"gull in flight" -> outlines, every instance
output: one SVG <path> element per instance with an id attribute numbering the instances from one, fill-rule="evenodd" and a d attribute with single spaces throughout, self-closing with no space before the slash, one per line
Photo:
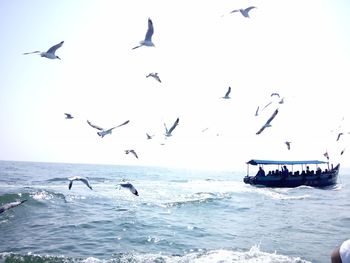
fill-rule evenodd
<path id="1" fill-rule="evenodd" d="M 274 118 L 275 118 L 278 113 L 278 109 L 276 109 L 274 113 L 272 115 L 262 127 L 256 134 L 258 135 L 259 134 L 266 128 L 269 127 L 271 127 L 271 124 L 270 124 Z"/>
<path id="2" fill-rule="evenodd" d="M 147 133 L 146 132 L 147 140 L 148 140 L 152 139 L 154 136 L 155 135 L 150 135 Z"/>
<path id="3" fill-rule="evenodd" d="M 74 118 L 71 114 L 67 113 L 63 113 L 66 115 L 65 119 L 73 119 Z"/>
<path id="4" fill-rule="evenodd" d="M 56 55 L 55 54 L 56 50 L 62 46 L 64 42 L 65 41 L 61 41 L 60 43 L 53 46 L 45 52 L 37 51 L 30 52 L 24 53 L 22 54 L 25 55 L 37 53 L 38 53 L 42 56 L 40 57 L 45 57 L 51 59 L 61 59 Z"/>
<path id="5" fill-rule="evenodd" d="M 166 125 L 164 122 L 165 129 L 166 131 L 165 136 L 168 137 L 172 136 L 172 132 L 176 127 L 179 123 L 179 118 L 177 118 L 172 127 L 168 130 Z"/>
<path id="6" fill-rule="evenodd" d="M 159 76 L 157 72 L 153 73 L 149 73 L 146 77 L 146 78 L 151 77 L 152 77 L 157 80 L 157 81 L 161 83 L 160 77 Z"/>
<path id="7" fill-rule="evenodd" d="M 0 207 L 0 214 L 10 209 L 18 206 L 23 203 L 27 201 L 26 198 L 25 200 L 12 202 L 8 203 L 5 204 Z"/>
<path id="8" fill-rule="evenodd" d="M 128 120 L 121 124 L 117 126 L 113 127 L 109 129 L 104 129 L 98 126 L 93 124 L 88 120 L 87 119 L 87 123 L 92 127 L 100 131 L 96 133 L 102 138 L 106 135 L 109 134 L 111 134 L 113 129 L 118 128 L 116 127 L 120 127 L 127 124 L 128 122 L 129 124 L 129 120 Z"/>
<path id="9" fill-rule="evenodd" d="M 68 185 L 69 190 L 70 190 L 72 186 L 74 181 L 80 181 L 82 182 L 88 187 L 92 190 L 92 188 L 90 184 L 88 179 L 84 177 L 76 176 L 74 177 L 68 178 L 70 182 L 69 183 L 69 187 Z"/>
<path id="10" fill-rule="evenodd" d="M 230 12 L 231 13 L 240 12 L 244 17 L 249 18 L 249 11 L 252 9 L 256 8 L 255 6 L 251 6 L 249 7 L 244 9 L 240 8 L 242 9 L 237 9 Z"/>
<path id="11" fill-rule="evenodd" d="M 138 191 L 136 189 L 131 183 L 127 182 L 128 183 L 121 183 L 118 185 L 124 188 L 129 189 L 131 193 L 137 196 L 139 196 Z"/>
<path id="12" fill-rule="evenodd" d="M 131 149 L 129 150 L 125 150 L 125 154 L 127 154 L 132 153 L 138 160 L 138 156 L 136 152 L 134 151 L 136 150 Z"/>
<path id="13" fill-rule="evenodd" d="M 287 149 L 290 150 L 290 146 L 291 142 L 290 141 L 286 141 L 285 144 L 287 145 Z"/>
<path id="14" fill-rule="evenodd" d="M 229 93 L 230 95 L 231 91 L 231 87 L 228 87 L 228 89 L 224 97 L 221 98 L 226 99 L 230 99 Z"/>
<path id="15" fill-rule="evenodd" d="M 131 49 L 135 49 L 138 48 L 142 46 L 155 46 L 152 41 L 152 36 L 154 31 L 152 19 L 148 18 L 148 29 L 145 36 L 144 40 L 140 41 L 140 45 L 136 46 L 133 48 Z"/>
<path id="16" fill-rule="evenodd" d="M 338 133 L 338 135 L 336 141 L 339 141 L 340 137 L 345 134 L 342 132 Z M 347 134 L 350 134 L 350 132 L 347 132 Z"/>

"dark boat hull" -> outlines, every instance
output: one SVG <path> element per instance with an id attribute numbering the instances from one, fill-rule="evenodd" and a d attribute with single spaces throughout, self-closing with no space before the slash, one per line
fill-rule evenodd
<path id="1" fill-rule="evenodd" d="M 294 176 L 289 176 L 284 178 L 281 176 L 265 176 L 261 177 L 251 176 L 245 176 L 243 180 L 246 184 L 269 187 L 287 187 L 291 188 L 300 186 L 304 185 L 306 186 L 317 187 L 321 188 L 331 186 L 336 184 L 340 166 L 339 164 L 329 172 L 316 175 L 312 175 L 300 176 L 302 175 Z"/>

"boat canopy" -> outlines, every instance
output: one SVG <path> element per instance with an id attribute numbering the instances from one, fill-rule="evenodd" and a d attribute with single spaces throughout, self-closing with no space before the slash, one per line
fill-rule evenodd
<path id="1" fill-rule="evenodd" d="M 254 165 L 294 165 L 313 164 L 324 164 L 328 162 L 316 160 L 292 161 L 286 161 L 268 160 L 263 160 L 253 159 L 249 161 L 248 160 L 247 164 Z"/>

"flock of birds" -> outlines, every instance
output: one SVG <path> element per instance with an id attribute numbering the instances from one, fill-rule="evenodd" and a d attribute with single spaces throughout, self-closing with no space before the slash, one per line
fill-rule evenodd
<path id="1" fill-rule="evenodd" d="M 156 47 L 152 41 L 152 37 L 154 33 L 153 21 L 148 17 L 148 26 L 146 34 L 143 40 L 136 46 L 131 49 L 134 50 L 144 46 L 147 47 Z M 56 51 L 64 45 L 64 41 L 61 42 L 49 48 L 46 52 L 38 51 L 23 53 L 23 55 L 34 54 L 38 54 L 42 57 L 50 59 L 60 59 L 60 57 L 56 55 Z M 129 120 L 126 121 L 116 126 L 106 129 L 96 125 L 87 120 L 88 125 L 97 130 L 97 134 L 102 138 L 107 135 L 112 133 L 114 129 L 128 124 Z M 271 123 L 275 118 L 279 112 L 279 108 L 276 108 L 272 115 L 268 119 L 265 123 L 256 133 L 257 136 L 262 133 L 267 128 L 272 127 Z M 229 14 L 237 13 L 239 12 L 244 18 L 250 18 L 250 11 L 256 8 L 255 6 L 250 6 L 250 7 L 232 10 Z M 71 189 L 74 181 L 79 181 L 83 183 L 92 190 L 89 180 L 85 177 L 76 176 L 76 177 L 69 178 L 69 183 L 68 188 Z M 9 209 L 13 208 L 25 202 L 27 200 L 23 200 L 5 204 L 0 207 L 0 213 L 2 213 Z M 175 129 L 179 124 L 179 119 L 178 117 L 170 128 L 164 123 L 165 130 L 164 137 L 170 137 Z M 134 195 L 138 196 L 138 192 L 132 184 L 128 182 L 119 183 L 119 187 L 128 188 Z M 264 110 L 272 104 L 272 100 L 261 109 L 258 105 L 254 116 L 257 116 Z M 161 84 L 161 80 L 157 72 L 152 72 L 147 75 L 146 78 L 152 77 Z M 279 98 L 278 104 L 284 104 L 284 96 L 282 99 L 278 93 L 272 93 L 270 97 L 275 97 Z M 136 151 L 132 149 L 125 150 L 125 154 L 131 154 L 136 158 L 138 158 Z M 222 99 L 230 99 L 231 87 L 229 87 Z M 69 113 L 64 113 L 66 119 L 74 119 L 73 115 Z M 291 146 L 291 141 L 284 141 L 289 151 Z M 337 142 L 340 138 L 340 136 L 346 134 L 345 132 L 340 132 L 337 137 Z M 146 134 L 148 140 L 152 139 L 154 135 Z M 201 131 L 207 131 L 207 128 Z M 350 132 L 346 133 L 350 135 Z M 344 152 L 344 149 L 341 154 Z"/>

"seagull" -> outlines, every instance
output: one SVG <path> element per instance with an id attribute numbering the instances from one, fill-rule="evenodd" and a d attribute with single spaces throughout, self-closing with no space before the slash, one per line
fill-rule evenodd
<path id="1" fill-rule="evenodd" d="M 230 95 L 231 91 L 231 87 L 229 86 L 227 91 L 224 97 L 221 98 L 226 99 L 230 99 L 229 93 Z"/>
<path id="2" fill-rule="evenodd" d="M 31 52 L 23 53 L 23 55 L 34 54 L 34 53 L 38 53 L 42 56 L 40 57 L 45 57 L 51 59 L 60 59 L 59 57 L 55 55 L 55 51 L 63 45 L 64 41 L 61 41 L 60 43 L 53 46 L 47 51 L 46 52 L 36 51 Z"/>
<path id="3" fill-rule="evenodd" d="M 111 134 L 113 129 L 118 128 L 116 127 L 120 127 L 127 124 L 128 122 L 129 124 L 129 120 L 128 120 L 121 124 L 117 126 L 113 127 L 109 129 L 104 129 L 98 126 L 93 124 L 88 120 L 87 119 L 87 123 L 92 127 L 98 130 L 100 130 L 100 131 L 96 133 L 102 138 L 106 135 L 109 134 Z"/>
<path id="4" fill-rule="evenodd" d="M 266 128 L 269 127 L 271 127 L 271 124 L 270 124 L 273 119 L 275 118 L 278 113 L 278 109 L 276 109 L 274 113 L 272 115 L 262 127 L 256 134 L 258 135 L 259 134 Z"/>
<path id="5" fill-rule="evenodd" d="M 288 150 L 290 150 L 290 146 L 291 142 L 287 141 L 285 143 L 287 146 Z"/>
<path id="6" fill-rule="evenodd" d="M 84 177 L 76 176 L 74 177 L 68 178 L 70 182 L 69 183 L 69 187 L 68 185 L 69 190 L 70 190 L 73 184 L 73 181 L 80 181 L 84 183 L 88 187 L 92 190 L 92 188 L 90 184 L 88 179 Z"/>
<path id="7" fill-rule="evenodd" d="M 159 77 L 157 72 L 153 73 L 149 73 L 146 77 L 146 78 L 151 77 L 152 77 L 157 80 L 157 81 L 161 83 L 160 77 Z"/>
<path id="8" fill-rule="evenodd" d="M 0 214 L 10 209 L 20 205 L 21 204 L 27 201 L 26 198 L 25 200 L 12 202 L 8 203 L 5 204 L 0 207 Z"/>
<path id="9" fill-rule="evenodd" d="M 136 46 L 133 48 L 131 49 L 135 49 L 138 48 L 142 46 L 155 46 L 152 41 L 152 36 L 154 31 L 152 19 L 148 18 L 148 29 L 146 33 L 145 38 L 143 41 L 140 41 L 140 45 Z"/>
<path id="10" fill-rule="evenodd" d="M 125 154 L 127 154 L 132 153 L 138 160 L 138 156 L 136 152 L 132 149 L 130 150 L 125 150 Z"/>
<path id="11" fill-rule="evenodd" d="M 147 140 L 148 140 L 152 139 L 154 135 L 150 135 L 147 133 L 146 132 Z"/>
<path id="12" fill-rule="evenodd" d="M 71 114 L 67 113 L 63 113 L 66 115 L 65 119 L 73 119 L 74 118 Z"/>
<path id="13" fill-rule="evenodd" d="M 179 123 L 179 118 L 177 118 L 172 127 L 168 130 L 166 125 L 164 122 L 164 124 L 166 131 L 165 136 L 168 137 L 172 136 L 171 132 L 172 134 L 172 132 L 176 127 Z"/>
<path id="14" fill-rule="evenodd" d="M 121 186 L 121 187 L 129 189 L 131 193 L 137 196 L 139 196 L 138 191 L 136 189 L 131 183 L 127 182 L 128 183 L 120 183 L 119 186 Z"/>
<path id="15" fill-rule="evenodd" d="M 242 9 L 237 9 L 230 12 L 231 13 L 240 12 L 244 17 L 249 18 L 249 11 L 252 9 L 256 8 L 255 6 L 251 6 L 249 7 L 244 9 L 240 8 Z"/>

